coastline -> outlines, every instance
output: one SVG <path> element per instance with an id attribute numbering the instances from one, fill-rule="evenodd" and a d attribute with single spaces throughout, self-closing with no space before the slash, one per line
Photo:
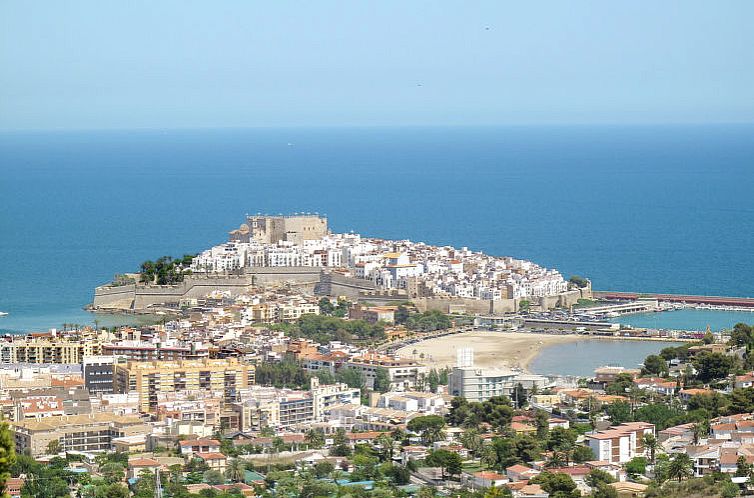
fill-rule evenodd
<path id="1" fill-rule="evenodd" d="M 514 332 L 502 332 L 474 331 L 434 338 L 406 346 L 397 350 L 398 355 L 408 358 L 419 358 L 423 353 L 425 361 L 429 361 L 436 368 L 453 367 L 456 363 L 456 355 L 459 348 L 470 347 L 474 349 L 474 358 L 476 366 L 491 368 L 519 368 L 527 372 L 529 364 L 541 351 L 546 346 L 577 341 L 585 337 L 573 334 L 545 334 Z"/>
<path id="2" fill-rule="evenodd" d="M 656 342 L 663 343 L 672 342 L 679 343 L 692 341 L 687 339 L 647 338 L 569 334 L 556 334 L 512 332 L 473 331 L 429 339 L 398 349 L 397 353 L 403 357 L 421 359 L 420 354 L 425 354 L 424 359 L 437 368 L 453 367 L 456 363 L 456 355 L 459 348 L 470 347 L 474 349 L 475 365 L 484 368 L 516 368 L 532 374 L 529 368 L 534 359 L 546 348 L 557 345 L 582 341 L 628 341 L 648 343 Z"/>

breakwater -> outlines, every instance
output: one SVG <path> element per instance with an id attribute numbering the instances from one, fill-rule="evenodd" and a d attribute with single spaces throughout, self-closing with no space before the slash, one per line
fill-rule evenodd
<path id="1" fill-rule="evenodd" d="M 649 293 L 621 292 L 617 291 L 593 291 L 594 298 L 599 299 L 632 300 L 643 298 L 649 298 L 664 302 L 724 306 L 754 308 L 754 298 L 744 297 L 711 296 Z"/>

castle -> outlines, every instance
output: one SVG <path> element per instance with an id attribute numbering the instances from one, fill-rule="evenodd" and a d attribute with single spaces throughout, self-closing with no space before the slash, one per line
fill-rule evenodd
<path id="1" fill-rule="evenodd" d="M 321 238 L 329 233 L 327 218 L 316 214 L 302 214 L 286 216 L 269 216 L 265 215 L 247 216 L 246 222 L 237 229 L 229 232 L 229 242 L 256 242 L 266 244 L 275 244 L 280 241 L 289 242 L 293 244 L 302 244 L 304 240 L 312 240 Z"/>

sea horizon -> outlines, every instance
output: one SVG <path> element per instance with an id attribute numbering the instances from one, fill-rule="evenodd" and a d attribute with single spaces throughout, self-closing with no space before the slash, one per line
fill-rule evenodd
<path id="1" fill-rule="evenodd" d="M 754 145 L 750 139 L 752 124 L 596 125 L 356 127 L 296 127 L 120 131 L 0 131 L 0 159 L 5 177 L 0 190 L 8 206 L 0 220 L 0 259 L 7 262 L 0 278 L 0 310 L 11 314 L 0 319 L 0 330 L 38 330 L 93 318 L 81 309 L 91 300 L 94 287 L 110 280 L 115 273 L 135 271 L 143 260 L 198 252 L 225 239 L 227 231 L 238 226 L 246 212 L 288 213 L 306 211 L 327 213 L 333 231 L 448 245 L 525 259 L 559 270 L 567 278 L 574 273 L 591 278 L 595 289 L 754 297 L 754 279 L 744 278 L 754 267 L 754 256 L 745 250 L 754 227 L 754 210 L 739 202 L 754 185 Z"/>

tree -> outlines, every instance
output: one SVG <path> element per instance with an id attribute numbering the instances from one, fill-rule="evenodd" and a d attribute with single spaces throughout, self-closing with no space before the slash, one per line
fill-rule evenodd
<path id="1" fill-rule="evenodd" d="M 644 373 L 652 375 L 659 375 L 663 376 L 667 374 L 668 370 L 668 365 L 666 361 L 660 356 L 656 355 L 648 355 L 644 361 L 643 370 Z"/>
<path id="2" fill-rule="evenodd" d="M 413 432 L 420 434 L 425 444 L 431 444 L 442 439 L 444 436 L 443 430 L 446 424 L 445 420 L 441 416 L 433 415 L 429 415 L 425 416 L 421 416 L 410 420 L 407 425 L 407 429 Z"/>
<path id="3" fill-rule="evenodd" d="M 729 344 L 736 346 L 750 346 L 754 344 L 754 327 L 743 323 L 737 323 L 731 332 L 730 337 Z"/>
<path id="4" fill-rule="evenodd" d="M 478 430 L 471 428 L 464 431 L 460 437 L 460 441 L 464 447 L 468 449 L 472 454 L 477 455 L 481 450 L 484 445 L 484 442 L 480 435 Z"/>
<path id="5" fill-rule="evenodd" d="M 315 464 L 314 468 L 314 472 L 317 477 L 321 478 L 329 476 L 335 469 L 334 465 L 328 461 L 324 460 Z"/>
<path id="6" fill-rule="evenodd" d="M 570 429 L 566 429 L 561 427 L 555 427 L 550 432 L 546 444 L 547 449 L 564 454 L 567 463 L 568 462 L 570 453 L 574 447 L 577 437 L 576 432 Z"/>
<path id="7" fill-rule="evenodd" d="M 628 402 L 622 401 L 616 401 L 607 406 L 606 412 L 612 423 L 612 424 L 616 425 L 633 420 L 632 419 L 632 411 L 631 406 Z"/>
<path id="8" fill-rule="evenodd" d="M 203 477 L 204 482 L 211 485 L 216 485 L 224 483 L 224 479 L 221 473 L 216 470 L 211 469 L 204 472 Z"/>
<path id="9" fill-rule="evenodd" d="M 394 450 L 395 440 L 388 432 L 380 434 L 375 440 L 375 444 L 380 448 L 380 456 L 381 460 L 386 461 L 392 461 Z"/>
<path id="10" fill-rule="evenodd" d="M 442 478 L 445 479 L 446 475 L 460 475 L 462 468 L 462 458 L 456 453 L 442 449 L 434 450 L 427 456 L 426 461 L 427 464 L 434 467 L 440 467 L 442 470 Z"/>
<path id="11" fill-rule="evenodd" d="M 749 477 L 752 471 L 752 465 L 748 464 L 746 457 L 742 455 L 737 458 L 735 477 Z"/>
<path id="12" fill-rule="evenodd" d="M 599 484 L 594 490 L 591 495 L 591 498 L 619 498 L 617 490 L 613 487 L 606 484 Z"/>
<path id="13" fill-rule="evenodd" d="M 535 413 L 535 424 L 537 428 L 537 437 L 542 439 L 546 438 L 549 431 L 549 414 L 545 410 L 537 409 Z"/>
<path id="14" fill-rule="evenodd" d="M 122 481 L 125 477 L 125 470 L 122 464 L 115 462 L 110 462 L 103 465 L 99 468 L 100 473 L 102 474 L 106 481 L 111 482 L 118 482 Z"/>
<path id="15" fill-rule="evenodd" d="M 390 380 L 389 375 L 386 369 L 382 368 L 377 368 L 375 371 L 375 376 L 373 380 L 373 390 L 377 392 L 382 393 L 387 392 L 390 388 Z"/>
<path id="16" fill-rule="evenodd" d="M 48 444 L 46 450 L 47 455 L 55 455 L 59 454 L 62 450 L 62 447 L 58 439 L 52 439 Z"/>
<path id="17" fill-rule="evenodd" d="M 619 395 L 623 395 L 630 390 L 633 386 L 633 376 L 629 374 L 622 373 L 617 375 L 613 381 L 606 387 L 606 391 L 608 394 Z"/>
<path id="18" fill-rule="evenodd" d="M 365 389 L 365 379 L 361 370 L 353 367 L 343 367 L 336 374 L 336 381 L 347 384 L 351 388 Z"/>
<path id="19" fill-rule="evenodd" d="M 723 379 L 729 376 L 734 370 L 736 366 L 736 358 L 720 353 L 701 352 L 695 356 L 693 362 L 694 367 L 697 371 L 696 377 L 702 382 L 706 383 L 714 380 Z"/>
<path id="20" fill-rule="evenodd" d="M 430 371 L 427 377 L 427 382 L 429 386 L 431 392 L 435 393 L 439 385 L 439 374 L 433 367 Z"/>
<path id="21" fill-rule="evenodd" d="M 601 484 L 608 484 L 616 481 L 614 477 L 606 471 L 599 469 L 592 469 L 587 475 L 585 479 L 587 485 L 592 488 L 597 488 Z"/>
<path id="22" fill-rule="evenodd" d="M 555 474 L 545 471 L 536 476 L 530 480 L 531 483 L 540 484 L 545 491 L 549 493 L 551 497 L 555 498 L 566 497 L 573 497 L 580 496 L 580 492 L 573 480 L 569 475 L 560 473 Z"/>
<path id="23" fill-rule="evenodd" d="M 243 482 L 246 468 L 246 464 L 238 458 L 231 458 L 228 462 L 225 474 L 226 478 L 232 482 Z"/>
<path id="24" fill-rule="evenodd" d="M 398 486 L 408 484 L 410 483 L 411 474 L 409 469 L 405 467 L 398 465 L 390 465 L 386 471 L 385 470 L 385 475 L 392 480 L 393 484 Z"/>
<path id="25" fill-rule="evenodd" d="M 656 438 L 653 433 L 648 433 L 643 436 L 642 441 L 643 445 L 650 453 L 650 462 L 654 464 L 655 461 L 656 451 L 659 445 L 659 444 Z"/>
<path id="26" fill-rule="evenodd" d="M 730 414 L 745 413 L 751 413 L 754 409 L 754 388 L 739 388 L 732 391 L 729 397 L 730 405 L 727 410 Z"/>
<path id="27" fill-rule="evenodd" d="M 500 486 L 496 487 L 492 486 L 484 494 L 482 498 L 508 498 L 512 497 L 512 493 L 510 489 L 504 486 Z"/>
<path id="28" fill-rule="evenodd" d="M 16 457 L 13 439 L 13 437 L 7 423 L 3 422 L 0 425 L 0 489 L 5 489 L 5 485 L 10 475 L 11 469 L 16 462 Z"/>
<path id="29" fill-rule="evenodd" d="M 134 486 L 133 493 L 134 491 L 134 498 L 153 498 L 155 491 L 155 475 L 149 471 L 145 470 L 140 472 L 138 480 Z"/>
<path id="30" fill-rule="evenodd" d="M 394 320 L 395 324 L 400 325 L 404 324 L 409 320 L 410 313 L 407 307 L 403 305 L 399 305 L 394 314 Z"/>
<path id="31" fill-rule="evenodd" d="M 687 410 L 690 412 L 698 410 L 702 410 L 706 413 L 707 417 L 715 417 L 720 415 L 727 410 L 726 408 L 730 402 L 727 397 L 715 391 L 708 394 L 698 394 L 691 397 L 687 405 Z"/>
<path id="32" fill-rule="evenodd" d="M 575 447 L 573 451 L 572 458 L 575 463 L 582 463 L 588 461 L 594 460 L 594 454 L 591 448 L 587 446 L 582 446 L 580 445 Z"/>
<path id="33" fill-rule="evenodd" d="M 569 278 L 569 283 L 570 283 L 577 287 L 582 288 L 586 288 L 589 283 L 589 281 L 585 278 L 581 276 L 577 275 L 574 275 Z"/>
<path id="34" fill-rule="evenodd" d="M 305 440 L 309 447 L 316 449 L 321 448 L 325 443 L 325 439 L 324 434 L 322 431 L 315 429 L 309 429 L 305 436 Z"/>
<path id="35" fill-rule="evenodd" d="M 330 299 L 326 297 L 323 297 L 319 300 L 318 304 L 321 314 L 326 315 L 332 315 L 335 308 Z"/>
<path id="36" fill-rule="evenodd" d="M 647 459 L 643 457 L 634 457 L 626 463 L 625 467 L 628 474 L 634 478 L 645 473 L 647 464 Z"/>
<path id="37" fill-rule="evenodd" d="M 686 478 L 693 476 L 693 463 L 690 457 L 684 453 L 676 453 L 669 461 L 667 469 L 667 474 L 669 479 L 677 479 L 679 482 Z"/>
<path id="38" fill-rule="evenodd" d="M 345 430 L 339 427 L 333 439 L 333 445 L 330 450 L 330 454 L 334 456 L 350 456 L 352 452 Z"/>
<path id="39" fill-rule="evenodd" d="M 704 438 L 708 434 L 709 430 L 709 424 L 705 422 L 697 423 L 692 426 L 692 438 L 695 445 L 699 444 L 699 441 Z"/>

